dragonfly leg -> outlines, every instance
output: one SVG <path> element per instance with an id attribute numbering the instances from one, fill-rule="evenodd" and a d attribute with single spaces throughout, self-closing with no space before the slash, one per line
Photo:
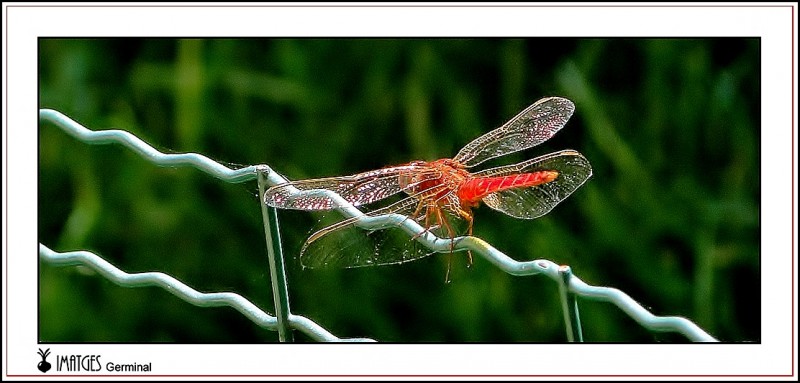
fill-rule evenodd
<path id="1" fill-rule="evenodd" d="M 452 227 L 446 219 L 442 212 L 442 209 L 437 208 L 435 211 L 437 220 L 442 227 L 446 230 L 447 234 L 451 241 L 451 246 L 450 252 L 452 253 L 454 249 L 454 238 L 456 234 Z"/>
<path id="2" fill-rule="evenodd" d="M 472 214 L 467 214 L 468 218 L 468 235 L 472 237 L 473 229 L 473 218 Z M 468 250 L 469 265 L 472 265 L 473 261 L 471 250 Z"/>
<path id="3" fill-rule="evenodd" d="M 443 213 L 441 208 L 435 207 L 436 218 L 439 223 L 439 225 L 445 229 L 450 240 L 450 251 L 448 255 L 447 269 L 446 278 L 446 283 L 450 283 L 450 278 L 449 278 L 454 248 L 455 243 L 454 238 L 456 234 L 452 227 L 446 219 Z"/>
<path id="4" fill-rule="evenodd" d="M 445 279 L 445 283 L 450 283 L 450 281 L 451 281 L 449 276 L 450 274 L 450 269 L 452 257 L 453 256 L 452 252 L 447 255 L 448 259 L 446 275 Z"/>
<path id="5" fill-rule="evenodd" d="M 432 231 L 437 229 L 441 226 L 437 225 L 433 225 L 429 226 L 426 226 L 425 230 L 412 236 L 411 240 L 415 240 L 425 234 L 425 233 L 429 232 L 433 233 Z"/>
<path id="6" fill-rule="evenodd" d="M 430 208 L 426 209 L 425 217 L 424 230 L 421 232 L 414 235 L 410 240 L 414 240 L 420 237 L 426 233 L 439 227 L 439 225 L 430 225 Z M 422 201 L 418 206 L 417 210 L 412 217 L 416 220 L 416 217 L 419 213 L 423 205 Z"/>
<path id="7" fill-rule="evenodd" d="M 467 233 L 468 236 L 472 236 L 473 230 L 473 223 L 474 221 L 473 216 L 468 208 L 466 209 L 458 209 L 458 213 L 467 220 L 468 224 Z M 468 267 L 472 265 L 473 261 L 473 257 L 470 249 L 467 251 L 468 257 Z"/>

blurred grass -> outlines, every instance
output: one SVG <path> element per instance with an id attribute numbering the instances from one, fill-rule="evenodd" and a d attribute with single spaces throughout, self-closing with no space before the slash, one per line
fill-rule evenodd
<path id="1" fill-rule="evenodd" d="M 553 39 L 41 39 L 39 45 L 40 107 L 57 109 L 92 129 L 125 128 L 164 152 L 197 152 L 234 167 L 265 163 L 291 179 L 343 175 L 419 159 L 450 157 L 473 138 L 496 127 L 539 98 L 556 94 L 576 102 L 576 112 L 564 130 L 542 146 L 489 164 L 505 164 L 568 147 L 581 151 L 593 164 L 595 177 L 548 215 L 534 221 L 516 220 L 486 208 L 476 210 L 475 233 L 519 261 L 544 257 L 569 266 L 587 283 L 620 288 L 657 315 L 684 315 L 723 341 L 760 342 L 759 185 L 760 56 L 758 39 Z M 40 127 L 39 184 L 39 241 L 57 251 L 85 249 L 96 252 L 127 272 L 163 271 L 202 291 L 234 291 L 273 313 L 256 183 L 230 186 L 191 169 L 159 168 L 118 146 L 90 146 L 78 142 L 46 123 Z M 515 278 L 500 271 L 478 257 L 469 269 L 463 256 L 454 257 L 450 284 L 443 283 L 448 257 L 434 256 L 404 265 L 348 270 L 301 270 L 298 259 L 287 259 L 292 310 L 312 319 L 339 336 L 364 336 L 396 342 L 562 342 L 566 338 L 556 285 L 542 277 Z M 40 341 L 241 343 L 277 341 L 276 333 L 263 330 L 231 309 L 198 309 L 157 288 L 123 289 L 80 268 L 57 268 L 40 263 Z M 610 304 L 580 301 L 585 340 L 597 342 L 683 342 L 680 336 L 649 333 Z M 285 252 L 295 255 L 315 222 L 309 213 L 280 212 Z"/>

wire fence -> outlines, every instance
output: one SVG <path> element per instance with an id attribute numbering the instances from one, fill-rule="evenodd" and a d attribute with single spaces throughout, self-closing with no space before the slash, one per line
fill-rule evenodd
<path id="1" fill-rule="evenodd" d="M 261 327 L 278 332 L 280 341 L 292 341 L 291 330 L 298 330 L 317 341 L 374 341 L 367 338 L 339 338 L 310 319 L 291 313 L 276 211 L 263 203 L 263 193 L 269 187 L 288 181 L 266 165 L 255 165 L 233 170 L 197 153 L 169 154 L 162 153 L 127 131 L 119 130 L 92 131 L 57 111 L 42 108 L 39 113 L 40 121 L 49 121 L 80 141 L 91 144 L 122 144 L 158 166 L 186 166 L 196 168 L 228 183 L 258 182 L 269 257 L 273 296 L 277 315 L 271 316 L 240 295 L 233 293 L 201 293 L 166 274 L 155 272 L 131 274 L 124 272 L 95 254 L 85 251 L 56 252 L 43 244 L 39 244 L 39 255 L 42 260 L 58 266 L 86 265 L 116 284 L 127 287 L 159 286 L 189 303 L 202 307 L 231 306 Z M 398 225 L 412 237 L 425 246 L 437 252 L 468 250 L 480 255 L 505 272 L 515 276 L 543 275 L 558 283 L 568 341 L 583 341 L 577 298 L 607 302 L 615 305 L 645 328 L 652 331 L 680 333 L 692 341 L 713 342 L 718 341 L 688 319 L 682 317 L 653 315 L 625 293 L 615 288 L 588 285 L 573 274 L 569 266 L 562 266 L 545 259 L 517 262 L 478 237 L 459 237 L 453 246 L 450 239 L 438 238 L 414 221 L 402 215 L 392 214 L 369 217 L 332 192 L 315 190 L 296 193 L 324 194 L 346 207 L 338 210 L 347 217 L 357 217 L 356 225 L 366 230 L 374 230 Z"/>

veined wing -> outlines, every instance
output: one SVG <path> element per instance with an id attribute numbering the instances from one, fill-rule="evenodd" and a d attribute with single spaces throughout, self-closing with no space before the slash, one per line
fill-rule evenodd
<path id="1" fill-rule="evenodd" d="M 402 184 L 401 179 L 403 175 L 413 174 L 418 182 L 440 178 L 440 172 L 434 168 L 423 165 L 409 164 L 370 171 L 348 176 L 324 178 L 308 180 L 301 180 L 273 186 L 265 192 L 263 202 L 270 206 L 278 208 L 304 210 L 329 210 L 344 206 L 322 193 L 297 193 L 314 190 L 328 190 L 336 193 L 353 206 L 358 206 L 378 201 L 391 196 L 405 190 L 410 190 L 418 183 Z"/>
<path id="2" fill-rule="evenodd" d="M 472 167 L 489 159 L 533 147 L 551 138 L 557 131 L 561 129 L 574 112 L 574 104 L 569 100 L 558 97 L 549 97 L 538 101 L 521 112 L 502 126 L 483 135 L 472 141 L 459 151 L 454 160 L 468 167 Z"/>
<path id="3" fill-rule="evenodd" d="M 407 253 L 393 249 L 389 251 L 379 251 L 384 243 L 375 239 L 374 234 L 381 234 L 387 231 L 396 231 L 396 227 L 388 227 L 366 233 L 354 227 L 359 217 L 354 217 L 343 220 L 319 230 L 311 235 L 303 245 L 300 254 L 301 263 L 308 268 L 330 267 L 337 268 L 347 268 L 369 266 L 404 262 L 419 258 L 427 254 Z M 364 214 L 370 217 L 394 213 L 409 217 L 416 208 L 418 201 L 412 197 L 408 197 L 389 206 Z M 411 241 L 410 236 L 406 235 L 405 241 Z"/>
<path id="4" fill-rule="evenodd" d="M 354 228 L 360 217 L 352 217 L 323 228 L 311 235 L 302 247 L 300 254 L 301 263 L 306 267 L 312 268 L 327 267 L 350 268 L 404 263 L 430 255 L 434 252 L 418 242 L 401 228 L 403 221 L 365 233 L 360 229 Z M 365 214 L 368 218 L 395 213 L 417 222 L 422 226 L 426 227 L 424 207 L 421 211 L 419 194 L 428 193 L 435 193 L 445 188 L 445 185 L 437 185 L 422 192 L 405 198 L 393 204 Z M 433 234 L 447 239 L 447 230 L 440 226 L 428 228 Z M 444 219 L 459 219 L 450 215 Z"/>
<path id="5" fill-rule="evenodd" d="M 496 177 L 549 170 L 553 170 L 559 173 L 555 180 L 536 186 L 510 189 L 490 194 L 483 198 L 483 202 L 492 208 L 514 217 L 525 219 L 531 219 L 539 217 L 547 213 L 584 183 L 592 174 L 592 169 L 587 159 L 578 152 L 573 150 L 564 150 L 539 157 L 513 165 L 503 166 L 485 170 L 474 174 L 475 177 Z"/>

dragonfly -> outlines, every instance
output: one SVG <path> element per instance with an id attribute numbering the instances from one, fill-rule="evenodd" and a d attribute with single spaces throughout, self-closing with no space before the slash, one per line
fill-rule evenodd
<path id="1" fill-rule="evenodd" d="M 403 263 L 424 257 L 435 252 L 413 241 L 427 232 L 451 241 L 451 255 L 457 237 L 464 234 L 472 236 L 474 216 L 472 209 L 478 207 L 481 202 L 493 209 L 519 219 L 533 219 L 545 215 L 587 181 L 593 172 L 588 160 L 576 150 L 563 150 L 517 163 L 474 172 L 470 169 L 490 159 L 531 148 L 548 140 L 563 127 L 574 112 L 575 106 L 570 100 L 559 97 L 548 97 L 535 102 L 504 124 L 467 144 L 454 157 L 429 161 L 418 160 L 405 164 L 344 176 L 294 181 L 276 185 L 264 192 L 263 203 L 276 208 L 323 212 L 348 206 L 361 207 L 366 216 L 373 217 L 389 214 L 399 214 L 417 222 L 425 230 L 411 237 L 405 233 L 386 235 L 373 241 L 364 240 L 364 235 L 350 232 L 361 217 L 346 218 L 316 231 L 305 242 L 300 252 L 301 264 L 310 268 L 325 266 L 349 268 Z M 328 193 L 308 193 L 315 190 L 334 192 L 343 198 L 334 198 Z M 392 231 L 384 228 L 367 233 L 386 233 Z M 387 206 L 371 207 L 382 202 Z M 397 201 L 389 199 L 400 195 Z"/>

